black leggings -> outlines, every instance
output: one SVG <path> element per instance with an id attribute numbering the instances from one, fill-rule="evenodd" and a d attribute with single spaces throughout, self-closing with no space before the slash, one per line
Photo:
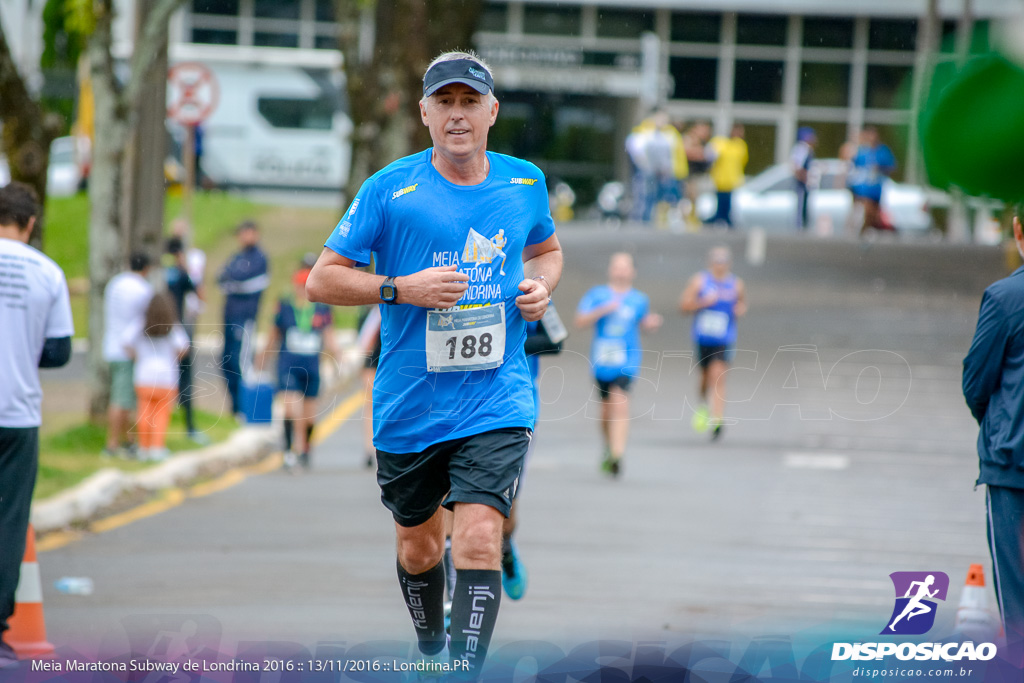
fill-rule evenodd
<path id="1" fill-rule="evenodd" d="M 39 445 L 37 427 L 23 428 L 0 427 L 0 550 L 0 626 L 0 636 L 8 627 L 7 621 L 13 613 L 15 594 L 19 581 L 21 566 L 25 549 L 31 502 L 37 474 Z"/>

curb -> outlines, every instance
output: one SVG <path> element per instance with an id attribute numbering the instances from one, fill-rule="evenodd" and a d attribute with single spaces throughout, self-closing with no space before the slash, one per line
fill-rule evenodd
<path id="1" fill-rule="evenodd" d="M 278 448 L 278 430 L 272 424 L 265 426 L 244 426 L 235 431 L 226 441 L 201 449 L 179 453 L 157 466 L 135 473 L 127 473 L 114 468 L 103 469 L 79 484 L 49 498 L 32 504 L 31 521 L 38 534 L 60 530 L 92 519 L 101 511 L 110 507 L 125 493 L 141 490 L 152 493 L 193 481 L 210 469 L 223 470 L 265 457 Z"/>
<path id="2" fill-rule="evenodd" d="M 245 425 L 235 430 L 227 440 L 199 449 L 177 453 L 163 463 L 132 474 L 115 468 L 103 469 L 76 485 L 44 500 L 34 502 L 31 509 L 31 522 L 39 535 L 66 529 L 72 526 L 93 521 L 102 513 L 109 510 L 124 494 L 141 491 L 151 494 L 193 482 L 211 470 L 220 473 L 251 462 L 261 460 L 279 449 L 280 420 L 276 419 L 267 425 Z M 323 385 L 326 391 L 332 391 L 344 385 L 359 374 L 364 356 L 353 339 L 343 339 L 340 343 L 343 352 L 334 364 L 325 364 L 323 368 Z"/>

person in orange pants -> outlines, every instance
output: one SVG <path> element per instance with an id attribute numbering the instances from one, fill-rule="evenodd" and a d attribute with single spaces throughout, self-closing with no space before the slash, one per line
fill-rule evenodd
<path id="1" fill-rule="evenodd" d="M 138 401 L 138 422 L 136 426 L 140 448 L 138 456 L 140 460 L 160 461 L 167 458 L 166 435 L 177 392 L 179 371 L 178 364 L 188 351 L 190 341 L 182 326 L 178 323 L 173 300 L 165 292 L 154 296 L 147 308 L 144 323 L 126 331 L 124 345 L 135 362 L 134 384 Z"/>
<path id="2" fill-rule="evenodd" d="M 146 453 L 146 459 L 161 460 L 168 454 L 161 452 L 166 450 L 166 435 L 178 389 L 153 386 L 136 386 L 136 392 L 139 408 L 139 419 L 136 430 L 139 436 L 139 445 Z"/>

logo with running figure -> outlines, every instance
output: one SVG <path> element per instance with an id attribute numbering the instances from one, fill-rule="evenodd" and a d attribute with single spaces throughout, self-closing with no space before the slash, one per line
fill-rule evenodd
<path id="1" fill-rule="evenodd" d="M 482 264 L 489 264 L 498 257 L 502 259 L 499 269 L 501 276 L 505 275 L 503 268 L 508 257 L 503 250 L 507 243 L 503 228 L 499 229 L 497 235 L 489 239 L 471 228 L 468 233 L 461 261 L 465 263 L 473 263 L 478 266 Z"/>
<path id="2" fill-rule="evenodd" d="M 881 635 L 921 635 L 929 631 L 934 624 L 937 607 L 936 600 L 946 601 L 949 584 L 949 577 L 944 572 L 895 572 L 890 575 L 896 594 L 894 609 Z"/>

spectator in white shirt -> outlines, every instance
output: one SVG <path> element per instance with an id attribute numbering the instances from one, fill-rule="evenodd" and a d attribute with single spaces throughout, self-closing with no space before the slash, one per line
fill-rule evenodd
<path id="1" fill-rule="evenodd" d="M 68 288 L 63 271 L 53 261 L 27 244 L 39 211 L 38 199 L 33 189 L 23 183 L 13 182 L 0 188 L 0 508 L 0 670 L 17 667 L 17 656 L 3 640 L 13 610 L 27 534 L 31 501 L 37 473 L 42 394 L 37 369 L 63 366 L 70 358 L 73 327 Z"/>
<path id="2" fill-rule="evenodd" d="M 111 279 L 104 292 L 104 321 L 103 357 L 110 365 L 110 399 L 108 411 L 108 430 L 106 446 L 102 454 L 108 456 L 120 455 L 130 457 L 135 453 L 136 445 L 130 441 L 129 435 L 131 423 L 130 417 L 136 406 L 136 401 L 133 383 L 133 362 L 122 344 L 126 329 L 141 325 L 148 304 L 153 295 L 153 287 L 146 278 L 150 265 L 150 258 L 144 252 L 135 252 L 130 257 L 130 270 L 120 274 Z"/>

